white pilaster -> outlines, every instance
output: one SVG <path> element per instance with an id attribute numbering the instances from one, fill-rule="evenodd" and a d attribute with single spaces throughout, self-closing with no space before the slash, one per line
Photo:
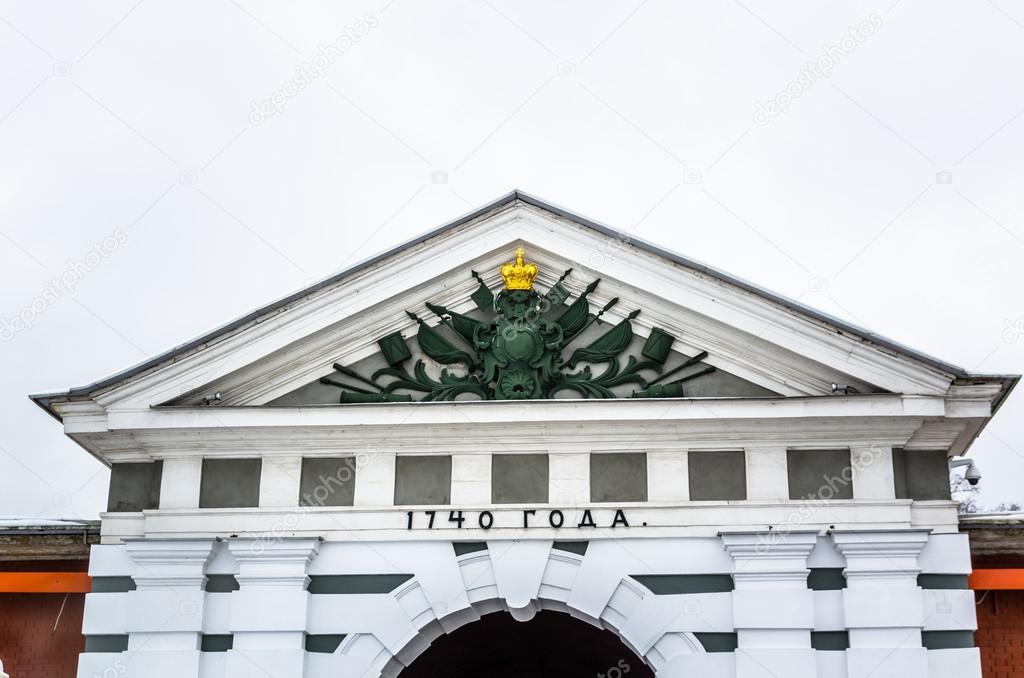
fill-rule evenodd
<path id="1" fill-rule="evenodd" d="M 253 675 L 253 664 L 261 667 L 266 674 L 285 678 L 302 678 L 305 662 L 304 633 L 307 626 L 308 594 L 306 589 L 309 579 L 307 574 L 309 563 L 319 550 L 319 538 L 244 538 L 229 540 L 228 547 L 238 566 L 236 577 L 241 589 L 233 594 L 230 627 L 234 637 L 232 650 L 228 652 L 226 678 L 241 678 Z"/>
<path id="2" fill-rule="evenodd" d="M 891 446 L 874 444 L 869 446 L 852 446 L 850 450 L 852 467 L 853 495 L 855 499 L 895 499 L 895 491 L 892 450 Z"/>
<path id="3" fill-rule="evenodd" d="M 689 493 L 688 454 L 686 450 L 674 450 L 670 451 L 651 451 L 647 452 L 648 498 L 650 502 L 658 502 L 689 501 Z"/>
<path id="4" fill-rule="evenodd" d="M 168 539 L 164 540 L 140 539 L 125 542 L 125 549 L 136 565 L 134 576 L 137 590 L 127 595 L 128 605 L 126 629 L 129 635 L 128 651 L 132 659 L 125 678 L 183 678 L 199 676 L 199 638 L 203 627 L 205 568 L 212 556 L 213 540 Z"/>
<path id="5" fill-rule="evenodd" d="M 452 505 L 487 506 L 491 501 L 491 455 L 480 453 L 452 454 L 452 472 L 451 501 Z"/>
<path id="6" fill-rule="evenodd" d="M 792 531 L 788 532 L 749 532 L 723 533 L 721 537 L 725 548 L 734 561 L 733 615 L 738 641 L 736 656 L 736 678 L 770 678 L 777 675 L 792 678 L 815 678 L 817 671 L 814 651 L 810 643 L 810 631 L 814 626 L 814 607 L 812 593 L 807 587 L 807 558 L 816 543 L 817 531 Z"/>
<path id="7" fill-rule="evenodd" d="M 202 457 L 175 457 L 164 459 L 162 470 L 159 508 L 164 509 L 197 508 L 199 503 L 202 463 Z"/>
<path id="8" fill-rule="evenodd" d="M 789 499 L 788 472 L 787 451 L 785 446 L 745 447 L 747 490 L 747 498 L 751 500 L 763 500 L 784 501 Z"/>
<path id="9" fill-rule="evenodd" d="M 396 456 L 394 452 L 375 451 L 371 454 L 357 457 L 357 470 L 355 478 L 354 499 L 354 506 L 393 506 L 394 499 Z"/>
<path id="10" fill-rule="evenodd" d="M 923 604 L 921 590 L 917 585 L 917 577 L 920 572 L 919 555 L 928 540 L 928 531 L 923 530 L 866 531 L 834 532 L 832 536 L 835 547 L 846 560 L 845 574 L 848 586 L 843 592 L 845 624 L 849 631 L 850 647 L 847 651 L 848 676 L 855 678 L 928 678 L 927 651 L 921 646 L 921 632 L 923 625 Z"/>
<path id="11" fill-rule="evenodd" d="M 563 506 L 570 506 L 589 503 L 590 499 L 590 455 L 586 453 L 560 453 L 549 455 L 549 500 L 555 504 Z"/>
<path id="12" fill-rule="evenodd" d="M 294 507 L 298 505 L 302 458 L 295 456 L 272 455 L 263 457 L 261 469 L 259 507 Z"/>

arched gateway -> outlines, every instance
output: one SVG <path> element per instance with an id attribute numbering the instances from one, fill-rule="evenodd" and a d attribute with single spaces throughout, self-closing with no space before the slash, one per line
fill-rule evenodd
<path id="1" fill-rule="evenodd" d="M 520 193 L 514 193 L 439 229 L 118 375 L 68 392 L 33 396 L 77 443 L 112 467 L 101 545 L 93 547 L 79 675 L 137 678 L 334 678 L 589 675 L 672 678 L 968 678 L 980 676 L 967 548 L 948 489 L 948 459 L 964 454 L 1017 379 L 969 373 Z"/>

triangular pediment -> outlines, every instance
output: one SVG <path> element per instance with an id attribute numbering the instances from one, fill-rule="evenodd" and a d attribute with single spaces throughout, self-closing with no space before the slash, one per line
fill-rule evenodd
<path id="1" fill-rule="evenodd" d="M 344 388 L 321 382 L 326 379 L 371 392 L 387 379 L 373 374 L 390 366 L 380 340 L 400 336 L 410 353 L 407 371 L 422 357 L 426 376 L 440 380 L 442 368 L 461 375 L 459 365 L 441 365 L 418 342 L 419 325 L 410 312 L 462 351 L 472 351 L 427 303 L 486 324 L 492 317 L 474 299 L 482 284 L 494 294 L 505 287 L 500 271 L 522 246 L 537 269 L 533 285 L 542 294 L 559 285 L 569 297 L 545 314 L 553 322 L 597 279 L 601 282 L 588 294 L 589 326 L 557 356 L 561 364 L 617 326 L 628 322 L 631 336 L 616 354 L 622 368 L 631 355 L 641 361 L 652 333 L 666 335 L 671 346 L 658 366 L 663 373 L 688 363 L 672 379 L 684 379 L 683 397 L 773 397 L 829 395 L 837 383 L 853 392 L 943 395 L 963 371 L 901 347 L 698 264 L 516 192 L 480 210 L 225 327 L 129 372 L 60 396 L 86 396 L 107 409 L 200 404 L 203 397 L 220 393 L 219 405 L 256 406 L 337 403 Z M 626 381 L 612 389 L 617 398 L 644 392 L 644 382 Z M 608 364 L 584 357 L 572 368 L 590 368 L 602 375 Z M 580 397 L 579 390 L 563 389 L 558 397 Z M 660 375 L 656 369 L 643 375 L 648 382 Z M 418 400 L 423 392 L 402 390 Z M 357 375 L 339 374 L 336 365 Z M 608 307 L 597 322 L 593 316 Z"/>

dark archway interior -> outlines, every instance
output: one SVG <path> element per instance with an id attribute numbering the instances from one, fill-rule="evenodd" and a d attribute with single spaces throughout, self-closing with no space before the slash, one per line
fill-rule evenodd
<path id="1" fill-rule="evenodd" d="M 604 631 L 566 614 L 543 610 L 528 622 L 516 622 L 509 613 L 490 614 L 451 633 L 440 637 L 408 667 L 401 672 L 400 678 L 622 678 L 653 678 L 653 671 L 610 631 Z"/>

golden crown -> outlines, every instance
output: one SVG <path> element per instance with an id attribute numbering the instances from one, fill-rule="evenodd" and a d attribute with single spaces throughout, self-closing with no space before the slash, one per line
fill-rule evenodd
<path id="1" fill-rule="evenodd" d="M 519 246 L 516 250 L 516 257 L 514 262 L 510 262 L 501 266 L 500 271 L 502 277 L 505 283 L 505 288 L 509 290 L 528 290 L 532 289 L 533 282 L 538 273 L 538 268 L 534 263 L 524 263 L 524 248 Z"/>

